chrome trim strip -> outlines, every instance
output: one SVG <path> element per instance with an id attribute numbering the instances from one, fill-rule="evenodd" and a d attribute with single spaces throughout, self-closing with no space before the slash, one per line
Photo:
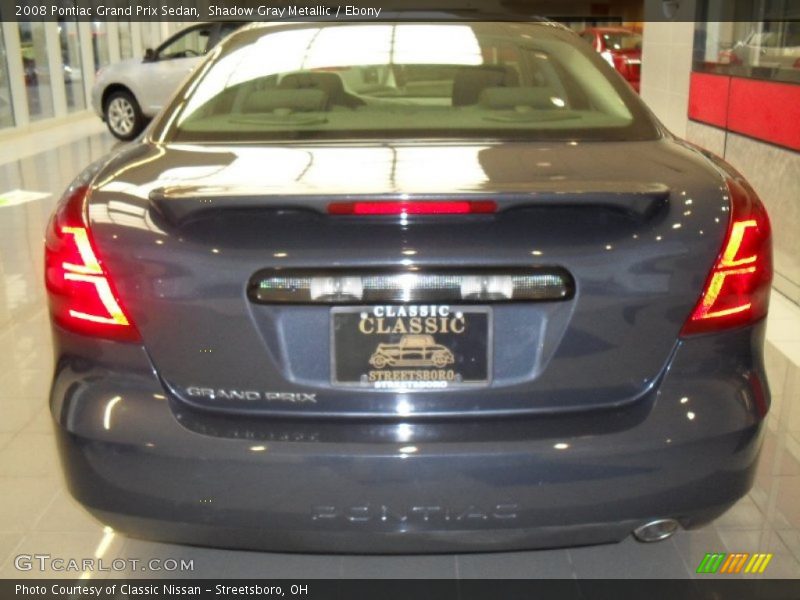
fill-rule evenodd
<path id="1" fill-rule="evenodd" d="M 563 268 L 505 268 L 499 267 L 490 269 L 436 269 L 366 270 L 362 269 L 320 270 L 309 269 L 295 270 L 274 269 L 261 271 L 253 276 L 248 287 L 248 296 L 252 302 L 260 304 L 316 304 L 327 305 L 433 303 L 478 303 L 556 301 L 570 299 L 574 293 L 574 280 Z"/>

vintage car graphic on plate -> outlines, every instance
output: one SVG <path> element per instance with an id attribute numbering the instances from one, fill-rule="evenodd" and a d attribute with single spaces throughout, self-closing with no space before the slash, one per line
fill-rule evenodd
<path id="1" fill-rule="evenodd" d="M 433 366 L 441 368 L 454 362 L 454 356 L 448 348 L 435 342 L 432 335 L 404 335 L 397 344 L 391 344 L 381 343 L 370 358 L 370 364 L 379 369 L 389 366 L 423 366 L 428 367 Z"/>

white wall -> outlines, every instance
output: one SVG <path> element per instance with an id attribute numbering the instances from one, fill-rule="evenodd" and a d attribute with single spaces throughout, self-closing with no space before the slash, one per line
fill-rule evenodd
<path id="1" fill-rule="evenodd" d="M 645 16 L 646 20 L 643 31 L 643 52 L 642 63 L 641 96 L 669 130 L 681 137 L 686 136 L 689 89 L 695 24 L 693 20 L 695 12 L 695 0 L 681 0 L 676 19 L 685 19 L 681 21 L 665 21 L 661 0 L 645 0 Z"/>

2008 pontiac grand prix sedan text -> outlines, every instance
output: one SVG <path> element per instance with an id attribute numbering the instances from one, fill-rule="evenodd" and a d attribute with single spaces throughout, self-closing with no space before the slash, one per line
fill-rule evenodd
<path id="1" fill-rule="evenodd" d="M 134 536 L 196 544 L 303 551 L 410 552 L 513 549 L 617 541 L 634 532 L 642 541 L 666 538 L 678 527 L 698 527 L 719 515 L 750 489 L 770 399 L 761 352 L 772 270 L 769 219 L 751 187 L 723 161 L 672 137 L 654 118 L 622 78 L 574 34 L 552 23 L 408 23 L 250 25 L 215 48 L 142 138 L 86 169 L 65 193 L 46 232 L 46 273 L 58 357 L 50 400 L 71 493 L 104 523 Z"/>

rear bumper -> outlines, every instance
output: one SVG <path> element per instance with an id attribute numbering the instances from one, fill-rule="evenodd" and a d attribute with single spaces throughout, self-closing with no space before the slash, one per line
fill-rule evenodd
<path id="1" fill-rule="evenodd" d="M 102 521 L 117 530 L 137 537 L 189 544 L 282 551 L 377 553 L 491 551 L 581 545 L 619 541 L 638 526 L 657 517 L 676 517 L 685 528 L 702 524 L 721 514 L 750 488 L 759 438 L 757 429 L 746 434 L 667 451 L 633 452 L 635 457 L 596 450 L 587 461 L 555 460 L 545 444 L 526 444 L 509 453 L 494 444 L 482 450 L 404 457 L 367 451 L 330 454 L 322 452 L 292 452 L 272 443 L 264 453 L 253 453 L 248 442 L 231 443 L 226 453 L 210 456 L 188 438 L 185 452 L 101 443 L 61 432 L 59 442 L 72 494 Z M 698 470 L 696 457 L 704 455 L 706 464 Z"/>
<path id="2" fill-rule="evenodd" d="M 687 528 L 712 520 L 748 491 L 754 475 L 768 398 L 760 357 L 764 326 L 718 336 L 706 336 L 681 343 L 657 388 L 632 407 L 581 414 L 451 422 L 328 423 L 313 421 L 217 419 L 186 411 L 166 396 L 141 348 L 113 345 L 95 354 L 96 362 L 68 358 L 67 346 L 84 343 L 78 337 L 57 331 L 62 352 L 51 398 L 63 466 L 71 493 L 102 520 L 118 530 L 138 537 L 193 544 L 286 551 L 355 552 L 432 552 L 503 550 L 616 542 L 652 518 L 676 518 Z M 763 390 L 754 389 L 753 377 L 763 382 Z"/>

